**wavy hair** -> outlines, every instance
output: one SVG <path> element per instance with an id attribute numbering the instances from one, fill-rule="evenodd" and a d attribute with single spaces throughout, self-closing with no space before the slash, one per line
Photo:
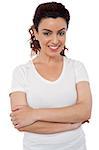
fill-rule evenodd
<path id="1" fill-rule="evenodd" d="M 41 48 L 39 42 L 39 41 L 35 39 L 35 37 L 33 29 L 34 27 L 38 33 L 38 27 L 40 23 L 40 21 L 44 18 L 52 18 L 63 17 L 61 18 L 65 19 L 67 25 L 67 29 L 69 24 L 70 19 L 70 15 L 69 11 L 65 8 L 65 6 L 60 3 L 54 2 L 48 2 L 46 3 L 40 4 L 37 8 L 34 15 L 33 20 L 33 25 L 30 27 L 29 32 L 31 37 L 30 40 L 30 46 L 32 50 L 31 52 L 31 56 L 34 51 L 37 55 L 38 51 L 39 53 Z M 64 46 L 64 48 L 60 53 L 60 55 L 65 56 L 65 51 L 64 53 L 65 49 L 69 50 Z"/>

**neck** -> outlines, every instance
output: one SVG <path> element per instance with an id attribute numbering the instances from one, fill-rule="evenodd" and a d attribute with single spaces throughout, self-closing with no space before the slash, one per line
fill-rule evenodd
<path id="1" fill-rule="evenodd" d="M 59 55 L 53 56 L 49 56 L 45 54 L 40 53 L 38 57 L 37 55 L 38 60 L 43 63 L 49 64 L 50 62 L 50 64 L 57 63 L 58 63 L 63 60 L 63 56 Z"/>

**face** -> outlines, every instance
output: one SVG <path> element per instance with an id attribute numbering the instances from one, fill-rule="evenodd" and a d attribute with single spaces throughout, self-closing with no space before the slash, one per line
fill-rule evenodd
<path id="1" fill-rule="evenodd" d="M 42 19 L 38 27 L 38 32 L 34 31 L 36 38 L 39 42 L 41 47 L 40 53 L 45 54 L 51 56 L 60 55 L 60 53 L 63 49 L 65 45 L 66 35 L 67 25 L 65 19 L 64 19 L 60 17 L 56 18 L 46 18 Z"/>

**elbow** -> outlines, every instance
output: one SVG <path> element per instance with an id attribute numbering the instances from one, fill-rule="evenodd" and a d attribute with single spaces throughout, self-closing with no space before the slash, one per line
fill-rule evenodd
<path id="1" fill-rule="evenodd" d="M 90 111 L 87 115 L 87 119 L 88 121 L 91 117 L 91 113 Z"/>
<path id="2" fill-rule="evenodd" d="M 89 104 L 85 105 L 83 105 L 82 109 L 81 113 L 82 111 L 81 116 L 83 122 L 89 121 L 88 120 L 91 118 L 91 114 L 92 108 L 91 104 L 87 105 Z"/>
<path id="3" fill-rule="evenodd" d="M 91 112 L 89 112 L 87 116 L 88 121 L 91 117 Z"/>
<path id="4" fill-rule="evenodd" d="M 83 122 L 88 121 L 91 117 L 91 111 L 87 111 L 83 113 L 85 114 L 82 115 L 82 120 Z"/>
<path id="5" fill-rule="evenodd" d="M 26 131 L 22 128 L 16 129 L 20 132 L 22 132 Z"/>
<path id="6" fill-rule="evenodd" d="M 86 117 L 88 121 L 91 117 L 92 107 L 91 105 L 88 109 L 87 107 L 86 113 Z"/>

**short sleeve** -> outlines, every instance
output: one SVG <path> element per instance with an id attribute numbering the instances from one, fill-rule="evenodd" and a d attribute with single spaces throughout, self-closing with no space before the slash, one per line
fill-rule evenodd
<path id="1" fill-rule="evenodd" d="M 21 69 L 23 68 L 19 66 L 17 67 L 13 70 L 12 76 L 11 89 L 10 87 L 9 96 L 12 92 L 19 91 L 25 92 L 25 74 L 24 69 Z"/>
<path id="2" fill-rule="evenodd" d="M 80 61 L 75 61 L 74 65 L 75 71 L 75 77 L 76 83 L 80 82 L 81 81 L 89 81 L 89 79 L 87 71 L 83 63 L 79 62 Z"/>

